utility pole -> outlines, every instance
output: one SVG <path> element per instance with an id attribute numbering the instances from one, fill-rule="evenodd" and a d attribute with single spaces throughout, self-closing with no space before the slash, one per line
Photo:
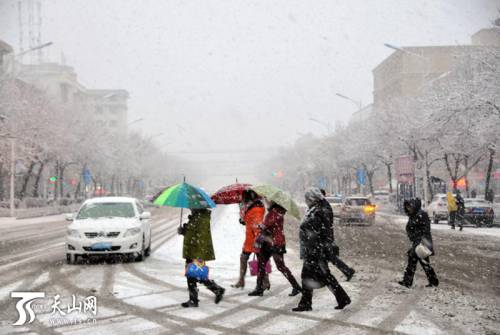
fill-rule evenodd
<path id="1" fill-rule="evenodd" d="M 15 159 L 16 161 L 15 154 L 15 138 L 11 136 L 10 140 L 11 144 L 11 155 L 10 176 L 10 216 L 13 217 L 15 216 Z"/>

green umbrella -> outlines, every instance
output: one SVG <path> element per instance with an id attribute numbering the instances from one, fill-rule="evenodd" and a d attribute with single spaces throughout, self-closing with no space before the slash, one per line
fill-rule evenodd
<path id="1" fill-rule="evenodd" d="M 160 206 L 168 206 L 181 208 L 180 222 L 180 226 L 182 226 L 183 209 L 186 208 L 192 209 L 213 208 L 217 206 L 212 200 L 209 195 L 199 188 L 186 183 L 184 178 L 184 182 L 170 187 L 169 187 L 157 195 L 155 199 L 153 199 L 153 203 Z"/>
<path id="2" fill-rule="evenodd" d="M 269 200 L 274 202 L 287 210 L 287 213 L 300 220 L 300 213 L 299 209 L 297 205 L 290 195 L 284 191 L 272 185 L 264 184 L 266 185 L 261 185 L 250 188 L 261 196 L 262 196 Z"/>

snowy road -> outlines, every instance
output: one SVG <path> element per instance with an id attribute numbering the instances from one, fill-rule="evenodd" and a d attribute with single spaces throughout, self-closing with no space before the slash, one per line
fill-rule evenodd
<path id="1" fill-rule="evenodd" d="M 181 252 L 182 238 L 175 234 L 179 219 L 174 211 L 156 211 L 153 217 L 153 255 L 141 263 L 105 263 L 69 265 L 64 264 L 63 238 L 66 224 L 60 216 L 52 220 L 18 222 L 0 227 L 0 334 L 185 334 L 473 334 L 497 334 L 500 327 L 500 277 L 499 273 L 500 241 L 499 236 L 467 235 L 438 230 L 434 232 L 438 254 L 434 261 L 442 283 L 438 289 L 424 289 L 425 281 L 419 271 L 414 289 L 409 290 L 401 288 L 396 284 L 404 267 L 406 242 L 401 220 L 388 216 L 379 216 L 374 226 L 336 226 L 336 237 L 341 247 L 341 256 L 348 263 L 356 268 L 357 272 L 352 281 L 347 283 L 338 270 L 334 271 L 354 302 L 343 311 L 334 310 L 335 302 L 330 292 L 325 289 L 315 291 L 312 312 L 296 314 L 290 311 L 298 302 L 298 297 L 288 297 L 290 287 L 281 274 L 273 272 L 271 276 L 272 288 L 262 297 L 248 297 L 247 293 L 255 284 L 254 278 L 247 277 L 247 287 L 243 290 L 230 288 L 238 273 L 238 257 L 243 237 L 243 227 L 237 223 L 238 210 L 232 206 L 222 206 L 213 212 L 213 237 L 217 260 L 211 263 L 211 277 L 227 289 L 224 300 L 218 305 L 213 304 L 213 295 L 204 288 L 200 288 L 200 307 L 186 310 L 179 306 L 187 297 Z M 61 306 L 67 305 L 72 294 L 80 297 L 97 296 L 98 310 L 95 324 L 80 323 L 90 315 L 78 312 L 69 313 L 63 320 L 72 321 L 71 325 L 53 324 L 61 321 L 61 316 L 47 311 L 38 313 L 35 321 L 28 326 L 11 326 L 17 318 L 14 299 L 10 298 L 10 291 L 44 291 L 49 298 L 57 294 L 63 297 Z M 286 260 L 295 276 L 300 277 L 301 264 L 295 252 L 297 223 L 291 220 L 287 226 L 289 251 Z"/>

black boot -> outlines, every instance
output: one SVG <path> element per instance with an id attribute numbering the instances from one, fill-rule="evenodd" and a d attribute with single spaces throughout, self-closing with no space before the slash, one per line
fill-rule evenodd
<path id="1" fill-rule="evenodd" d="M 249 293 L 248 292 L 248 296 L 263 296 L 263 291 L 264 293 L 263 289 L 256 287 L 258 288 L 256 288 L 252 291 Z"/>
<path id="2" fill-rule="evenodd" d="M 263 296 L 264 289 L 263 288 L 263 281 L 264 281 L 262 277 L 258 276 L 257 279 L 256 288 L 247 295 L 250 296 Z"/>
<path id="3" fill-rule="evenodd" d="M 199 305 L 198 306 L 198 301 L 196 301 L 188 300 L 188 301 L 181 304 L 181 306 L 185 308 L 194 307 L 198 307 Z"/>
<path id="4" fill-rule="evenodd" d="M 224 292 L 225 294 L 225 289 L 221 287 L 220 287 L 216 293 L 215 300 L 214 300 L 216 305 L 217 304 L 223 299 Z"/>
<path id="5" fill-rule="evenodd" d="M 209 289 L 209 290 L 215 294 L 215 303 L 218 304 L 222 299 L 225 292 L 225 289 L 218 285 L 212 280 L 208 280 L 202 283 Z"/>
<path id="6" fill-rule="evenodd" d="M 355 274 L 355 270 L 353 269 L 351 269 L 349 273 L 346 276 L 346 281 L 350 281 L 354 275 Z"/>
<path id="7" fill-rule="evenodd" d="M 407 288 L 411 288 L 411 284 L 409 284 L 404 281 L 398 281 L 398 284 Z"/>
<path id="8" fill-rule="evenodd" d="M 310 306 L 300 305 L 299 303 L 299 305 L 291 310 L 294 312 L 299 312 L 308 311 L 312 311 L 312 307 Z"/>
<path id="9" fill-rule="evenodd" d="M 293 291 L 288 295 L 292 297 L 293 296 L 295 296 L 302 292 L 302 289 L 299 287 L 295 287 L 291 290 Z"/>
<path id="10" fill-rule="evenodd" d="M 296 312 L 311 311 L 312 309 L 312 299 L 313 291 L 309 289 L 302 289 L 302 296 L 300 301 L 297 307 L 293 308 L 292 311 Z"/>
<path id="11" fill-rule="evenodd" d="M 196 280 L 188 277 L 187 281 L 188 283 L 189 299 L 188 301 L 181 304 L 181 306 L 185 308 L 194 307 L 198 307 L 198 291 L 197 287 Z"/>

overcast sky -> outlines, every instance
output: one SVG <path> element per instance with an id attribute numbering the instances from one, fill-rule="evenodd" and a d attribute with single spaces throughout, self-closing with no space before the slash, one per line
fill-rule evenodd
<path id="1" fill-rule="evenodd" d="M 310 116 L 333 124 L 337 120 L 346 120 L 356 109 L 355 105 L 334 95 L 340 92 L 366 104 L 372 101 L 372 69 L 393 51 L 382 46 L 386 42 L 401 46 L 469 43 L 471 34 L 488 25 L 498 14 L 500 0 L 387 0 L 273 1 L 201 0 L 197 1 L 93 0 L 43 0 L 43 41 L 51 41 L 55 44 L 46 50 L 46 57 L 52 61 L 59 61 L 63 50 L 68 65 L 74 66 L 81 81 L 89 88 L 122 88 L 130 91 L 129 120 L 142 117 L 146 120 L 133 126 L 150 134 L 167 133 L 157 140 L 166 143 L 167 151 L 212 151 L 261 147 L 275 147 L 292 143 L 301 133 L 325 134 L 327 128 L 309 120 Z M 0 0 L 0 38 L 13 45 L 18 46 L 17 0 Z"/>

